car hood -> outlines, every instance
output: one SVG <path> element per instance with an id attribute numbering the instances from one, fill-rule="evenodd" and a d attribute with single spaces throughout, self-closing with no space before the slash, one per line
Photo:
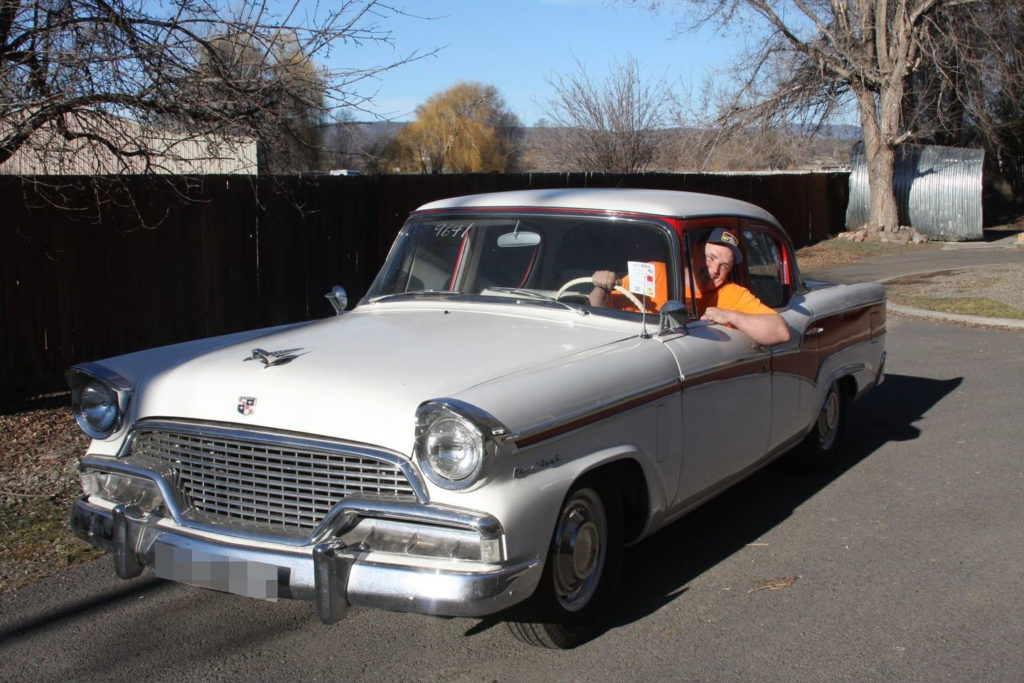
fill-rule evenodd
<path id="1" fill-rule="evenodd" d="M 541 365 L 558 364 L 584 352 L 636 335 L 628 326 L 607 323 L 589 324 L 571 311 L 559 311 L 548 318 L 526 317 L 501 311 L 510 307 L 491 306 L 484 312 L 469 306 L 405 306 L 389 304 L 270 333 L 223 346 L 160 371 L 139 386 L 136 419 L 155 417 L 220 421 L 327 436 L 382 446 L 404 453 L 411 452 L 415 410 L 424 400 L 455 396 L 470 388 Z M 254 356 L 254 348 L 268 353 L 267 364 Z"/>

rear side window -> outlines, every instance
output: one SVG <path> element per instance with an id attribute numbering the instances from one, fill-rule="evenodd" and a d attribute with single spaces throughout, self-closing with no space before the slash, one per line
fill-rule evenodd
<path id="1" fill-rule="evenodd" d="M 751 292 L 769 307 L 778 308 L 786 304 L 787 292 L 785 268 L 780 245 L 766 232 L 745 228 L 743 233 L 744 244 Z"/>

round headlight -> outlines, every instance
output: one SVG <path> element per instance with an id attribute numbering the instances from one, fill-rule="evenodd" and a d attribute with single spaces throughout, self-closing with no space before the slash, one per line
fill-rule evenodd
<path id="1" fill-rule="evenodd" d="M 97 431 L 108 431 L 113 428 L 116 423 L 118 411 L 117 397 L 115 392 L 108 386 L 98 381 L 93 381 L 85 385 L 82 390 L 80 409 L 84 419 Z"/>
<path id="2" fill-rule="evenodd" d="M 491 414 L 469 403 L 453 398 L 441 398 L 424 402 L 417 408 L 414 455 L 421 472 L 434 484 L 448 490 L 467 490 L 486 479 L 492 467 L 491 460 L 509 452 L 515 447 L 507 441 L 508 429 Z"/>
<path id="3" fill-rule="evenodd" d="M 83 431 L 94 438 L 103 439 L 107 437 L 118 428 L 120 420 L 120 408 L 116 391 L 106 383 L 96 380 L 90 380 L 73 393 L 73 406 L 76 419 Z"/>
<path id="4" fill-rule="evenodd" d="M 102 365 L 91 363 L 84 363 L 70 368 L 65 375 L 71 391 L 71 401 L 73 414 L 80 428 L 93 439 L 104 440 L 122 428 L 134 388 L 126 379 Z"/>
<path id="5" fill-rule="evenodd" d="M 488 448 L 483 432 L 474 422 L 446 406 L 431 405 L 420 409 L 417 415 L 416 457 L 424 474 L 435 484 L 447 489 L 458 490 L 470 487 L 479 480 L 485 468 Z"/>
<path id="6" fill-rule="evenodd" d="M 479 467 L 484 455 L 484 446 L 482 436 L 478 430 L 459 417 L 453 415 L 439 418 L 432 423 L 424 439 L 424 454 L 430 466 L 437 474 L 451 481 L 461 481 L 473 474 Z"/>

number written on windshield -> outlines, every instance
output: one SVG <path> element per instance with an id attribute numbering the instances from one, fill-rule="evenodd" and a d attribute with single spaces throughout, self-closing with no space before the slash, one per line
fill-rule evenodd
<path id="1" fill-rule="evenodd" d="M 445 238 L 458 239 L 463 237 L 468 231 L 472 227 L 472 223 L 466 224 L 457 224 L 443 223 L 434 226 L 434 237 L 441 239 Z"/>

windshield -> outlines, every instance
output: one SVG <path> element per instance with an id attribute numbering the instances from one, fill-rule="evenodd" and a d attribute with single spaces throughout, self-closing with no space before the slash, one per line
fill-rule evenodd
<path id="1" fill-rule="evenodd" d="M 629 262 L 649 264 L 650 290 L 639 296 L 648 311 L 655 311 L 668 298 L 678 298 L 675 281 L 669 274 L 675 272 L 671 230 L 657 223 L 592 216 L 550 215 L 462 215 L 454 216 L 414 216 L 406 223 L 365 300 L 372 301 L 391 296 L 417 293 L 547 299 L 589 305 L 588 294 L 595 288 L 590 279 L 596 271 L 614 271 L 618 283 L 629 290 Z M 638 310 L 627 301 L 613 304 L 620 310 Z"/>

